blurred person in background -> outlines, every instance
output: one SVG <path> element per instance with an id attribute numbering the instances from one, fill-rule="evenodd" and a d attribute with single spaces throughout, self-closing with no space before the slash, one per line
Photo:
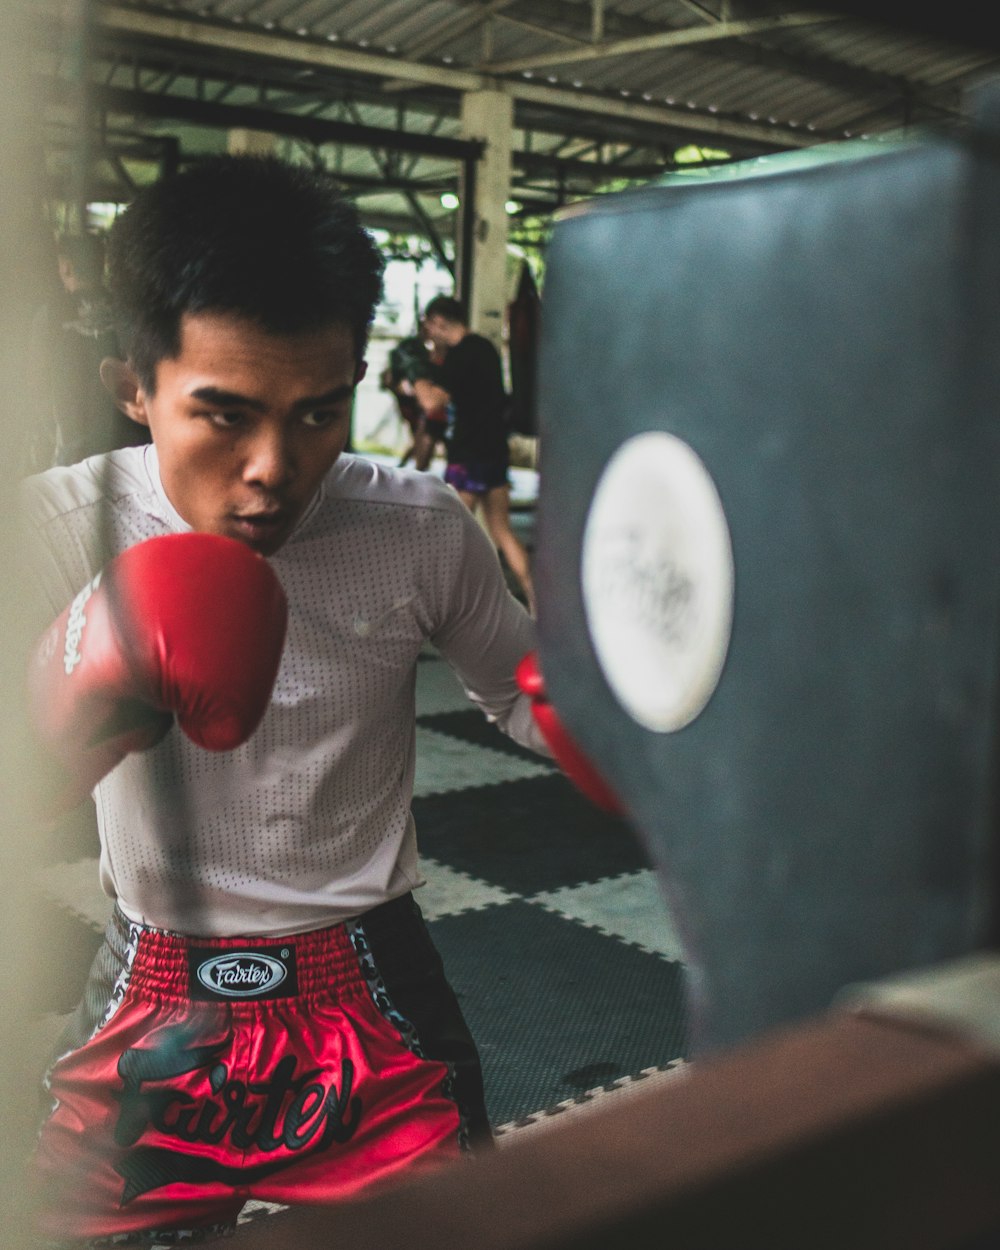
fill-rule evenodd
<path id="1" fill-rule="evenodd" d="M 509 453 L 507 419 L 510 402 L 503 383 L 502 363 L 498 351 L 489 340 L 469 329 L 464 305 L 450 296 L 438 296 L 425 307 L 423 327 L 440 359 L 437 379 L 417 379 L 412 386 L 424 409 L 451 409 L 446 480 L 472 512 L 480 511 L 488 533 L 516 579 L 529 611 L 534 615 L 535 601 L 528 554 L 510 525 Z"/>
<path id="2" fill-rule="evenodd" d="M 56 242 L 58 285 L 54 284 L 51 296 L 38 308 L 32 321 L 28 364 L 31 410 L 24 429 L 25 445 L 21 459 L 23 472 L 37 472 L 52 466 L 72 464 L 98 453 L 149 441 L 149 433 L 123 415 L 100 380 L 101 361 L 119 353 L 104 277 L 104 242 L 96 233 L 64 234 Z"/>
<path id="3" fill-rule="evenodd" d="M 403 468 L 412 458 L 415 468 L 422 471 L 429 468 L 439 444 L 445 443 L 447 431 L 447 412 L 440 409 L 424 410 L 416 396 L 413 384 L 419 379 L 436 380 L 438 369 L 424 340 L 418 336 L 411 336 L 401 340 L 390 352 L 387 366 L 380 378 L 381 385 L 395 396 L 401 418 L 409 431 L 411 440 L 398 465 Z"/>

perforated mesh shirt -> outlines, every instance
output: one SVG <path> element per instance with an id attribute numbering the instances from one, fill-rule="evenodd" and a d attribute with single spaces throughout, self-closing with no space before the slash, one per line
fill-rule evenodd
<path id="1" fill-rule="evenodd" d="M 175 726 L 156 748 L 128 756 L 94 790 L 102 846 L 101 883 L 133 920 L 186 934 L 263 936 L 298 932 L 342 921 L 409 890 L 420 881 L 411 805 L 415 750 L 415 679 L 417 656 L 427 640 L 437 647 L 483 712 L 522 745 L 547 753 L 512 676 L 519 658 L 534 645 L 533 624 L 506 587 L 493 546 L 457 496 L 430 474 L 387 469 L 345 454 L 334 465 L 305 517 L 271 562 L 289 598 L 287 642 L 270 706 L 254 736 L 235 752 L 212 753 L 195 746 Z M 112 555 L 153 536 L 189 529 L 162 492 L 154 446 L 126 449 L 30 478 L 25 486 L 33 564 L 51 620 Z"/>

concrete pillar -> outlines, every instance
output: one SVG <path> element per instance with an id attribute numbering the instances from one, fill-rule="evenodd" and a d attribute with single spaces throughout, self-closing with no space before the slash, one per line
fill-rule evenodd
<path id="1" fill-rule="evenodd" d="M 248 155 L 265 156 L 272 155 L 276 148 L 276 136 L 270 132 L 253 130 L 242 128 L 233 128 L 227 134 L 227 153 L 234 155 Z"/>
<path id="2" fill-rule="evenodd" d="M 463 94 L 461 116 L 462 137 L 484 142 L 486 146 L 477 168 L 471 249 L 472 279 L 468 310 L 470 327 L 491 340 L 501 350 L 504 313 L 507 300 L 506 254 L 508 219 L 505 206 L 510 194 L 513 115 L 513 98 L 500 91 L 484 90 Z"/>

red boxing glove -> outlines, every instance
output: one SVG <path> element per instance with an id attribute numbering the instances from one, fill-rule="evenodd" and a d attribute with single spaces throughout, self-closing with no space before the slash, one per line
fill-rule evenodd
<path id="1" fill-rule="evenodd" d="M 563 725 L 556 710 L 548 700 L 542 675 L 538 665 L 536 652 L 529 652 L 518 665 L 514 674 L 520 689 L 532 698 L 532 714 L 557 763 L 565 774 L 588 799 L 607 812 L 618 815 L 623 813 L 617 798 L 573 740 Z"/>
<path id="2" fill-rule="evenodd" d="M 67 805 L 79 800 L 129 752 L 151 747 L 166 734 L 175 716 L 181 728 L 196 744 L 211 750 L 231 750 L 246 741 L 257 727 L 268 704 L 281 657 L 287 621 L 286 597 L 274 572 L 263 558 L 233 539 L 204 533 L 185 533 L 149 539 L 119 554 L 84 588 L 39 641 L 29 667 L 29 713 L 41 741 L 70 777 L 61 801 Z"/>

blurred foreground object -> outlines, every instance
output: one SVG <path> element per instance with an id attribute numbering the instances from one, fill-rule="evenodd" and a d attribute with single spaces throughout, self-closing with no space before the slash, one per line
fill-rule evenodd
<path id="1" fill-rule="evenodd" d="M 36 1245 L 24 1207 L 23 1164 L 37 1128 L 37 1091 L 45 1056 L 35 1041 L 38 996 L 55 957 L 44 926 L 40 926 L 33 884 L 43 844 L 27 802 L 28 784 L 35 763 L 28 749 L 17 691 L 24 685 L 23 663 L 29 641 L 28 626 L 18 610 L 24 602 L 19 564 L 16 471 L 25 425 L 30 419 L 25 370 L 31 314 L 45 283 L 41 264 L 46 255 L 42 211 L 42 141 L 38 126 L 42 112 L 29 37 L 32 5 L 14 0 L 0 0 L 4 36 L 0 43 L 0 153 L 4 170 L 0 209 L 0 349 L 0 434 L 4 451 L 0 458 L 0 555 L 5 578 L 0 609 L 2 688 L 7 694 L 0 715 L 0 753 L 3 801 L 0 807 L 0 874 L 4 889 L 0 923 L 3 957 L 0 963 L 0 1102 L 3 1112 L 0 1157 L 0 1204 L 3 1210 L 3 1245 L 10 1250 L 25 1250 Z"/>

